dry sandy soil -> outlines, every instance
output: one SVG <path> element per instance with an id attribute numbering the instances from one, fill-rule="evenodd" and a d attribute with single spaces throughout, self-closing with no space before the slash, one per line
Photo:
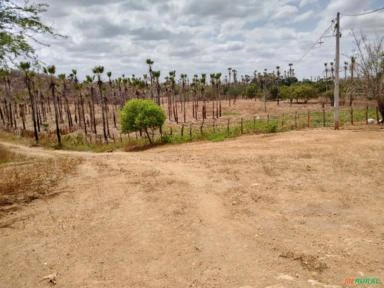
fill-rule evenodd
<path id="1" fill-rule="evenodd" d="M 261 136 L 246 136 L 233 140 L 217 143 L 194 143 L 176 146 L 165 146 L 142 152 L 128 153 L 120 152 L 100 154 L 52 151 L 6 144 L 14 151 L 40 157 L 56 157 L 61 154 L 82 158 L 75 175 L 69 176 L 58 185 L 59 196 L 43 200 L 37 200 L 0 219 L 0 287 L 48 287 L 52 284 L 44 276 L 57 273 L 55 287 L 164 287 L 175 288 L 219 287 L 223 288 L 258 287 L 280 288 L 285 287 L 343 287 L 346 277 L 375 276 L 384 281 L 384 190 L 383 186 L 384 156 L 384 130 L 353 131 L 309 130 Z"/>

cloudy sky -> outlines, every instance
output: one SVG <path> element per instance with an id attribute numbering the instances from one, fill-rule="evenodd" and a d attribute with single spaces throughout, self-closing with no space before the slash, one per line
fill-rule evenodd
<path id="1" fill-rule="evenodd" d="M 68 72 L 75 67 L 81 76 L 91 73 L 91 69 L 97 65 L 103 65 L 107 71 L 112 71 L 114 76 L 127 75 L 141 75 L 147 71 L 145 60 L 149 57 L 155 61 L 154 70 L 161 70 L 164 77 L 170 70 L 176 70 L 177 74 L 186 73 L 190 76 L 197 73 L 226 72 L 228 67 L 236 68 L 240 74 L 252 74 L 254 70 L 263 71 L 265 67 L 271 72 L 278 64 L 283 72 L 289 63 L 293 63 L 299 78 L 321 75 L 324 68 L 324 62 L 334 61 L 334 52 L 335 40 L 332 36 L 333 29 L 329 30 L 319 44 L 314 44 L 334 19 L 337 11 L 341 11 L 342 43 L 342 62 L 354 53 L 352 31 L 361 31 L 372 36 L 384 34 L 384 11 L 368 15 L 356 17 L 347 16 L 379 8 L 384 6 L 384 0 L 218 0 L 81 0 L 45 0 L 50 6 L 49 10 L 43 17 L 44 21 L 55 28 L 60 34 L 68 35 L 67 39 L 48 41 L 52 46 L 38 48 L 39 55 L 46 64 L 55 64 L 59 72 Z"/>

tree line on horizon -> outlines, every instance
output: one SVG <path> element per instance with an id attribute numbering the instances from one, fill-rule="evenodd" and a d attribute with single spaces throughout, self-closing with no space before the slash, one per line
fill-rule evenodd
<path id="1" fill-rule="evenodd" d="M 60 143 L 61 126 L 66 125 L 70 131 L 81 129 L 86 134 L 91 133 L 98 134 L 98 124 L 102 125 L 102 134 L 106 143 L 111 136 L 110 127 L 116 128 L 119 109 L 130 99 L 151 99 L 167 111 L 168 120 L 177 123 L 185 123 L 189 117 L 188 109 L 192 110 L 191 116 L 194 121 L 205 120 L 209 117 L 216 119 L 222 117 L 222 104 L 225 100 L 230 105 L 234 105 L 239 97 L 249 99 L 261 99 L 265 102 L 276 101 L 278 106 L 281 100 L 287 100 L 291 103 L 306 103 L 313 98 L 319 98 L 322 105 L 333 103 L 333 78 L 335 73 L 333 63 L 324 63 L 324 76 L 314 80 L 306 79 L 300 81 L 296 78 L 293 63 L 288 64 L 289 68 L 282 73 L 279 65 L 272 72 L 265 69 L 261 71 L 254 71 L 252 75 L 238 75 L 238 70 L 229 67 L 227 73 L 196 74 L 190 77 L 185 74 L 176 75 L 176 71 L 171 71 L 162 78 L 161 72 L 153 69 L 154 61 L 147 58 L 148 72 L 141 77 L 122 75 L 113 79 L 111 71 L 105 72 L 104 66 L 95 66 L 82 82 L 79 79 L 75 68 L 68 74 L 56 74 L 56 67 L 52 65 L 38 70 L 36 64 L 28 59 L 35 60 L 34 48 L 29 43 L 31 39 L 28 32 L 32 32 L 62 37 L 40 21 L 39 15 L 47 9 L 47 4 L 26 4 L 22 6 L 13 1 L 0 4 L 0 40 L 2 44 L 0 48 L 0 124 L 9 129 L 16 129 L 20 120 L 23 131 L 27 129 L 27 115 L 30 115 L 36 142 L 38 142 L 39 132 L 49 125 L 48 115 L 53 115 L 58 142 Z M 356 46 L 359 53 L 358 59 L 352 56 L 350 64 L 344 63 L 344 80 L 342 84 L 342 96 L 347 95 L 350 107 L 356 96 L 363 95 L 368 98 L 377 100 L 380 113 L 384 119 L 384 66 L 383 37 L 370 42 L 365 36 L 355 37 Z M 27 60 L 16 64 L 17 60 L 24 56 Z"/>

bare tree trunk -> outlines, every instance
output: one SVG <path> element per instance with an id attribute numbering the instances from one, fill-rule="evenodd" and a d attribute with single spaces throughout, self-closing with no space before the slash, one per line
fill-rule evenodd
<path id="1" fill-rule="evenodd" d="M 383 99 L 379 99 L 378 104 L 378 108 L 381 115 L 381 121 L 384 121 L 384 101 Z"/>
<path id="2" fill-rule="evenodd" d="M 2 121 L 4 126 L 5 126 L 5 121 L 3 112 L 1 106 L 0 108 L 0 117 Z"/>
<path id="3" fill-rule="evenodd" d="M 144 129 L 146 130 L 144 130 L 147 137 L 151 145 L 153 144 L 153 142 L 150 136 L 147 128 Z"/>

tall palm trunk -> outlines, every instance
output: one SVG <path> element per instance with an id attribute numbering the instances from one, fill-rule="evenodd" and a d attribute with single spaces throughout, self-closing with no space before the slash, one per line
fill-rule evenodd
<path id="1" fill-rule="evenodd" d="M 25 116 L 25 106 L 24 104 L 20 104 L 19 110 L 20 112 L 20 116 L 22 120 L 22 121 L 23 130 L 27 130 L 26 129 L 25 121 L 26 123 Z"/>
<path id="2" fill-rule="evenodd" d="M 95 87 L 91 86 L 91 115 L 92 113 L 91 120 L 93 128 L 93 133 L 97 134 L 97 127 L 95 111 L 95 105 L 94 92 L 94 88 Z"/>
<path id="3" fill-rule="evenodd" d="M 61 138 L 59 124 L 59 110 L 57 98 L 55 91 L 55 84 L 53 78 L 53 76 L 51 76 L 51 84 L 50 82 L 51 93 L 54 104 L 55 122 L 57 139 L 58 141 L 58 145 L 61 146 Z"/>
<path id="4" fill-rule="evenodd" d="M 84 127 L 83 125 L 85 135 L 87 135 L 87 125 L 86 123 L 85 114 L 84 101 L 81 90 L 80 88 L 80 100 L 81 110 L 81 114 L 83 123 Z"/>
<path id="5" fill-rule="evenodd" d="M 67 116 L 68 126 L 70 130 L 73 126 L 73 122 L 71 113 L 68 98 L 66 92 L 66 84 L 64 79 L 62 94 L 64 99 L 65 105 L 65 109 Z"/>
<path id="6" fill-rule="evenodd" d="M 32 112 L 32 119 L 34 130 L 34 135 L 36 144 L 38 144 L 39 140 L 39 137 L 37 128 L 36 111 L 35 102 L 35 98 L 32 91 L 32 85 L 30 77 L 28 74 L 28 72 L 27 71 L 25 76 L 26 78 L 26 84 L 30 100 Z"/>
<path id="7" fill-rule="evenodd" d="M 11 128 L 13 123 L 12 118 L 13 120 L 12 113 L 12 109 L 11 104 L 12 106 L 11 93 L 11 86 L 9 77 L 8 76 L 5 80 L 5 92 L 4 104 L 7 121 L 7 127 Z"/>
<path id="8" fill-rule="evenodd" d="M 102 115 L 103 131 L 104 140 L 107 142 L 108 142 L 108 139 L 106 125 L 105 105 L 102 88 L 102 83 L 100 79 L 99 79 L 98 83 L 99 91 L 101 102 Z"/>
<path id="9" fill-rule="evenodd" d="M 378 103 L 378 108 L 381 115 L 381 121 L 384 121 L 384 100 L 383 98 L 379 98 Z M 384 122 L 381 123 L 384 124 Z"/>

